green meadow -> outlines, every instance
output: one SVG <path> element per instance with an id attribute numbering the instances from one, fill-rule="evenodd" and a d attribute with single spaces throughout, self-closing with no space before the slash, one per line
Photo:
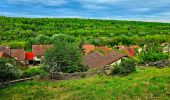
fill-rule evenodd
<path id="1" fill-rule="evenodd" d="M 127 76 L 103 76 L 99 75 L 85 78 L 84 79 L 76 80 L 53 81 L 47 80 L 35 80 L 14 84 L 0 89 L 0 100 L 32 100 L 30 99 L 39 100 L 111 100 L 116 100 L 114 99 L 123 100 L 130 100 L 134 99 L 134 100 L 138 99 L 141 100 L 145 99 L 151 100 L 149 99 L 164 100 L 168 100 L 170 97 L 170 68 L 156 69 L 158 68 L 138 68 L 136 72 L 131 74 Z"/>

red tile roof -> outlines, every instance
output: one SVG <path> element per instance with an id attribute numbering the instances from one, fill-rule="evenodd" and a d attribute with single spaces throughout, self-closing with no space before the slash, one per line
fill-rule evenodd
<path id="1" fill-rule="evenodd" d="M 86 54 L 90 53 L 90 52 L 95 50 L 99 51 L 103 51 L 101 52 L 106 53 L 112 50 L 112 49 L 106 46 L 100 46 L 94 47 L 96 46 L 89 44 L 85 44 L 87 45 L 83 45 L 83 50 L 84 48 L 83 52 Z"/>
<path id="2" fill-rule="evenodd" d="M 126 55 L 114 50 L 113 50 L 108 53 L 103 55 L 98 52 L 96 52 L 96 51 L 89 54 L 83 57 L 83 64 L 86 66 L 94 68 L 97 67 L 101 67 L 111 64 L 120 59 L 126 56 Z"/>
<path id="3" fill-rule="evenodd" d="M 112 49 L 106 46 L 99 46 L 95 47 L 95 50 L 97 50 L 101 51 L 105 53 L 107 53 L 112 50 Z"/>
<path id="4" fill-rule="evenodd" d="M 34 54 L 33 56 L 33 52 L 25 52 L 25 60 L 33 60 Z"/>
<path id="5" fill-rule="evenodd" d="M 87 44 L 82 46 L 83 48 L 83 52 L 86 54 L 90 53 L 91 51 L 95 50 L 95 46 L 90 44 Z"/>
<path id="6" fill-rule="evenodd" d="M 25 60 L 25 56 L 24 49 L 11 49 L 11 56 L 15 58 L 17 60 L 21 61 Z"/>
<path id="7" fill-rule="evenodd" d="M 52 45 L 32 45 L 32 51 L 35 57 L 36 56 L 43 56 L 46 50 L 54 46 Z"/>
<path id="8" fill-rule="evenodd" d="M 10 55 L 10 47 L 6 46 L 0 46 L 0 50 L 1 52 L 5 52 L 6 54 Z"/>
<path id="9" fill-rule="evenodd" d="M 136 55 L 136 52 L 134 48 L 128 47 L 126 47 L 122 49 L 127 55 L 128 57 L 132 57 Z"/>
<path id="10" fill-rule="evenodd" d="M 4 52 L 0 51 L 0 58 L 14 58 Z"/>

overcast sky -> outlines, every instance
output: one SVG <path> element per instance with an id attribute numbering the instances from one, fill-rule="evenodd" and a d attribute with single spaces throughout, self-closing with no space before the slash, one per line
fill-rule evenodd
<path id="1" fill-rule="evenodd" d="M 134 20 L 149 21 L 170 22 L 170 0 L 0 0 L 0 14 L 1 16 L 20 17 L 61 17 L 82 18 L 87 18 L 104 19 L 108 19 L 129 20 Z"/>

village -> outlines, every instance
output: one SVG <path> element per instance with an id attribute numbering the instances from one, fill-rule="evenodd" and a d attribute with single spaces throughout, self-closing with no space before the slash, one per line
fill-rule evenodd
<path id="1" fill-rule="evenodd" d="M 90 44 L 84 44 L 83 46 L 82 44 L 83 51 L 82 49 L 83 57 L 83 64 L 84 66 L 88 66 L 90 68 L 102 67 L 111 65 L 120 64 L 122 59 L 131 58 L 135 56 L 135 55 L 139 53 L 144 49 L 146 49 L 144 45 L 144 47 L 140 47 L 139 45 L 133 45 L 128 47 L 126 46 L 120 45 L 122 46 L 115 46 L 112 48 L 110 48 L 106 46 L 97 46 Z M 44 53 L 45 53 L 47 49 L 49 49 L 53 47 L 53 45 L 32 45 L 32 52 L 27 52 L 23 50 L 25 49 L 13 49 L 8 46 L 0 46 L 0 58 L 8 58 L 17 60 L 21 65 L 26 66 L 33 66 L 38 65 L 43 63 Z M 167 43 L 162 43 L 161 46 L 164 47 L 163 52 L 166 53 L 170 51 L 168 47 Z"/>

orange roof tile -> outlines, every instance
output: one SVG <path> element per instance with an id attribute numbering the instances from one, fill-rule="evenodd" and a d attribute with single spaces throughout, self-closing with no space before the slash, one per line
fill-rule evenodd
<path id="1" fill-rule="evenodd" d="M 91 51 L 95 50 L 95 46 L 90 44 L 87 44 L 82 46 L 83 48 L 83 52 L 86 54 L 90 53 Z"/>
<path id="2" fill-rule="evenodd" d="M 106 46 L 99 46 L 94 48 L 96 49 L 94 50 L 100 50 L 105 53 L 106 53 L 112 50 L 112 49 Z"/>

